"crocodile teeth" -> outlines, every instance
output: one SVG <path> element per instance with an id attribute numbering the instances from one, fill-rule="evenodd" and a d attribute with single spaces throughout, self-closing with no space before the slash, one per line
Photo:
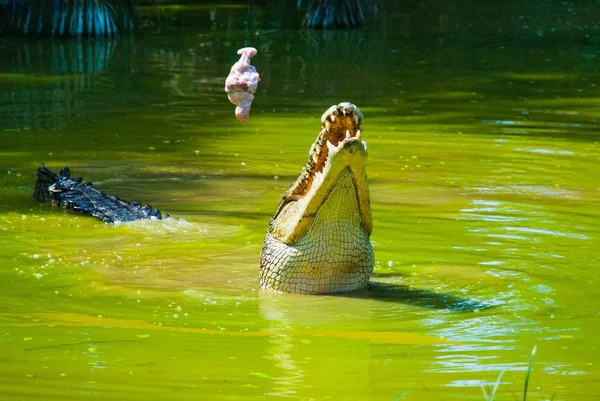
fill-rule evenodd
<path id="1" fill-rule="evenodd" d="M 329 131 L 330 131 L 331 126 L 331 122 L 330 121 L 326 121 L 325 124 L 326 130 Z"/>
<path id="2" fill-rule="evenodd" d="M 318 184 L 322 182 L 323 180 L 323 176 L 322 172 L 316 172 L 314 182 Z"/>
<path id="3" fill-rule="evenodd" d="M 328 148 L 328 149 L 330 152 L 336 149 L 336 148 L 328 139 L 326 143 Z"/>
<path id="4" fill-rule="evenodd" d="M 356 138 L 359 139 L 361 138 L 361 130 L 357 130 L 356 134 Z"/>
<path id="5" fill-rule="evenodd" d="M 362 141 L 363 146 L 365 151 L 367 150 L 367 143 L 364 141 Z"/>
<path id="6" fill-rule="evenodd" d="M 359 119 L 357 115 L 352 116 L 354 117 L 354 121 L 355 125 L 358 125 L 359 121 Z"/>
<path id="7" fill-rule="evenodd" d="M 346 139 L 350 139 L 351 137 L 351 135 L 349 131 L 350 130 L 346 130 Z"/>
<path id="8" fill-rule="evenodd" d="M 330 117 L 331 122 L 334 122 L 336 118 L 336 116 L 332 114 Z"/>

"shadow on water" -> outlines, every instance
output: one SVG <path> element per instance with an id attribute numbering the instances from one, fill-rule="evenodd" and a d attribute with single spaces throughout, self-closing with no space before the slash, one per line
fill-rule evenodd
<path id="1" fill-rule="evenodd" d="M 474 299 L 469 299 L 423 289 L 415 289 L 404 285 L 375 282 L 371 281 L 366 290 L 350 294 L 336 295 L 345 297 L 371 299 L 393 303 L 399 303 L 408 305 L 434 309 L 443 309 L 455 312 L 473 312 L 493 307 L 492 306 Z"/>

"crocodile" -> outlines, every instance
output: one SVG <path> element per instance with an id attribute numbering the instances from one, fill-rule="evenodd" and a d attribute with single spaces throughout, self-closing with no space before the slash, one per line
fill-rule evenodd
<path id="1" fill-rule="evenodd" d="M 373 270 L 374 258 L 369 238 L 372 231 L 372 221 L 366 170 L 367 146 L 361 139 L 363 115 L 357 106 L 346 102 L 330 107 L 321 117 L 322 128 L 316 140 L 310 149 L 308 160 L 298 177 L 285 193 L 276 212 L 271 221 L 261 250 L 259 282 L 261 288 L 284 292 L 307 293 L 331 293 L 351 291 L 366 288 Z M 43 164 L 38 170 L 34 198 L 41 202 L 49 203 L 74 211 L 94 216 L 107 223 L 114 223 L 145 219 L 160 219 L 169 217 L 148 205 L 142 206 L 140 202 L 127 202 L 104 192 L 78 178 L 71 178 L 70 170 L 65 166 L 57 175 Z"/>
<path id="2" fill-rule="evenodd" d="M 163 215 L 159 210 L 148 205 L 143 205 L 138 201 L 128 202 L 106 193 L 94 187 L 92 183 L 83 183 L 83 178 L 70 178 L 70 168 L 65 167 L 57 174 L 50 170 L 45 164 L 38 168 L 36 184 L 34 191 L 34 198 L 40 202 L 53 204 L 68 210 L 96 217 L 106 223 L 112 223 L 125 222 L 143 219 L 156 219 L 169 218 L 168 214 Z"/>
<path id="3" fill-rule="evenodd" d="M 361 138 L 363 115 L 357 106 L 344 102 L 329 108 L 321 117 L 321 131 L 310 149 L 307 162 L 298 177 L 285 193 L 269 225 L 260 256 L 260 287 L 283 292 L 322 294 L 352 291 L 365 288 L 373 271 L 374 257 L 370 241 L 372 221 L 366 171 L 367 145 Z"/>

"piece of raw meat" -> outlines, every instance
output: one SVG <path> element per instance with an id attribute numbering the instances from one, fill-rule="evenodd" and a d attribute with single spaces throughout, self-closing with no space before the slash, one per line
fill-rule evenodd
<path id="1" fill-rule="evenodd" d="M 248 120 L 251 106 L 260 77 L 255 68 L 250 63 L 250 59 L 257 54 L 257 49 L 250 47 L 238 49 L 237 54 L 241 55 L 240 60 L 235 63 L 232 67 L 230 73 L 225 82 L 225 90 L 231 103 L 237 106 L 235 113 L 237 118 L 244 123 Z"/>

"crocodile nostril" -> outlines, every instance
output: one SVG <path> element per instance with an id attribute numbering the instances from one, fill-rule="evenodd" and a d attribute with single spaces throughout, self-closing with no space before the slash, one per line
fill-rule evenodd
<path id="1" fill-rule="evenodd" d="M 346 102 L 338 104 L 338 108 L 345 114 L 349 114 L 354 112 L 355 111 L 355 107 L 352 103 Z"/>

